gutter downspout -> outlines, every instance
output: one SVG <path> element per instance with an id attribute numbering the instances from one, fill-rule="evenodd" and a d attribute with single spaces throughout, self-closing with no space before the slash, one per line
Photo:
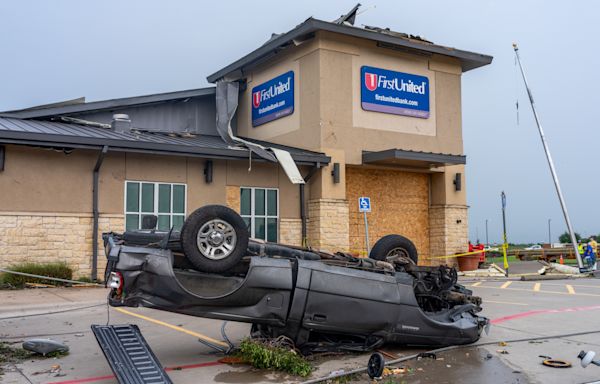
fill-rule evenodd
<path id="1" fill-rule="evenodd" d="M 93 171 L 93 221 L 92 246 L 93 248 L 91 277 L 92 281 L 97 282 L 98 247 L 98 230 L 99 224 L 98 195 L 99 171 L 109 148 L 106 144 L 102 149 L 99 155 Z"/>
<path id="2" fill-rule="evenodd" d="M 305 184 L 299 184 L 299 188 L 300 196 L 299 195 L 300 203 L 301 229 L 301 235 L 302 247 L 308 247 L 307 230 L 307 219 L 305 201 Z M 321 167 L 320 163 L 317 163 L 309 172 L 304 178 L 306 184 L 310 179 Z"/>

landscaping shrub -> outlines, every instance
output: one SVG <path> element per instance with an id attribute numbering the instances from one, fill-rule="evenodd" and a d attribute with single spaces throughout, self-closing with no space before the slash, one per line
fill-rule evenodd
<path id="1" fill-rule="evenodd" d="M 239 346 L 239 352 L 238 356 L 244 361 L 259 369 L 269 369 L 286 372 L 295 375 L 304 377 L 309 375 L 312 370 L 310 363 L 297 353 L 294 350 L 278 346 L 268 345 L 267 343 L 256 340 L 244 339 Z"/>
<path id="2" fill-rule="evenodd" d="M 56 263 L 24 263 L 11 266 L 5 269 L 14 271 L 64 279 L 72 279 L 73 271 L 66 263 L 58 262 Z M 30 277 L 7 273 L 3 273 L 1 279 L 4 286 L 20 288 L 25 286 L 25 283 L 34 283 L 58 285 L 65 285 L 65 283 L 44 279 Z"/>

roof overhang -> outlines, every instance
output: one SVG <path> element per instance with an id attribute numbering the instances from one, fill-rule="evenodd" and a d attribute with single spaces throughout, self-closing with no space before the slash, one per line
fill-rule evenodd
<path id="1" fill-rule="evenodd" d="M 6 118 L 0 117 L 0 144 L 12 144 L 56 148 L 74 148 L 98 150 L 108 145 L 110 152 L 131 152 L 216 159 L 247 160 L 250 155 L 248 148 L 227 145 L 220 137 L 204 135 L 182 136 L 160 134 L 134 130 L 127 132 L 116 132 L 112 130 L 71 124 L 43 121 Z M 288 151 L 296 163 L 302 165 L 327 165 L 331 159 L 323 153 L 304 150 L 299 148 L 285 146 L 272 143 L 261 142 L 264 146 L 276 148 Z M 257 155 L 253 160 L 262 161 Z"/>
<path id="2" fill-rule="evenodd" d="M 109 152 L 121 152 L 140 153 L 173 156 L 198 157 L 212 159 L 237 160 L 243 160 L 247 161 L 249 157 L 249 151 L 243 148 L 227 149 L 199 147 L 181 146 L 168 144 L 146 143 L 129 143 L 118 140 L 114 140 L 108 139 L 101 142 L 85 138 L 72 137 L 74 138 L 64 137 L 57 138 L 55 135 L 37 134 L 34 137 L 17 133 L 11 134 L 0 134 L 0 144 L 7 144 L 24 145 L 40 147 L 59 148 L 73 148 L 82 149 L 101 150 L 105 145 L 109 147 Z M 313 165 L 318 164 L 321 166 L 328 165 L 331 159 L 324 154 L 316 155 L 309 155 L 290 153 L 295 162 L 300 165 Z M 253 156 L 251 161 L 263 161 L 259 156 Z"/>
<path id="3" fill-rule="evenodd" d="M 415 168 L 427 170 L 448 165 L 455 165 L 466 164 L 466 156 L 462 155 L 457 155 L 436 153 L 424 152 L 396 149 L 389 149 L 387 150 L 372 152 L 363 152 L 362 157 L 362 163 L 366 165 L 377 165 L 403 167 Z"/>
<path id="4" fill-rule="evenodd" d="M 244 70 L 258 62 L 263 62 L 296 41 L 301 41 L 305 36 L 318 31 L 326 31 L 375 41 L 401 49 L 429 54 L 437 54 L 455 58 L 460 60 L 463 72 L 490 64 L 494 60 L 492 56 L 457 49 L 434 44 L 426 43 L 382 33 L 367 29 L 309 18 L 304 22 L 288 32 L 271 40 L 259 48 L 229 65 L 207 77 L 208 81 L 212 83 L 238 71 L 243 74 Z"/>

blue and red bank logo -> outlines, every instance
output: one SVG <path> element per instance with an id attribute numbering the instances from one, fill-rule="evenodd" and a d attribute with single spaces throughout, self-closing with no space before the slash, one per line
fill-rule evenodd
<path id="1" fill-rule="evenodd" d="M 361 67 L 361 105 L 364 110 L 423 118 L 429 118 L 430 114 L 429 97 L 429 81 L 427 77 L 377 68 L 366 66 Z"/>
<path id="2" fill-rule="evenodd" d="M 294 110 L 294 71 L 289 71 L 253 88 L 252 91 L 252 125 L 255 127 L 285 116 L 292 114 Z"/>

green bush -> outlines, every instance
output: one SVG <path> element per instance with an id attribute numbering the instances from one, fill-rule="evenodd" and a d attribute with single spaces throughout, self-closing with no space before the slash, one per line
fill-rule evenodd
<path id="1" fill-rule="evenodd" d="M 270 346 L 256 340 L 244 339 L 239 346 L 239 357 L 243 360 L 249 363 L 256 368 L 277 370 L 304 377 L 309 375 L 312 370 L 311 365 L 301 356 L 292 350 L 281 347 Z"/>
<path id="2" fill-rule="evenodd" d="M 56 263 L 24 263 L 11 266 L 5 269 L 13 271 L 51 277 L 72 280 L 73 270 L 66 263 L 58 262 Z M 20 288 L 25 286 L 26 283 L 34 283 L 58 285 L 65 285 L 65 283 L 45 279 L 29 277 L 10 273 L 2 273 L 1 280 L 3 285 Z"/>

